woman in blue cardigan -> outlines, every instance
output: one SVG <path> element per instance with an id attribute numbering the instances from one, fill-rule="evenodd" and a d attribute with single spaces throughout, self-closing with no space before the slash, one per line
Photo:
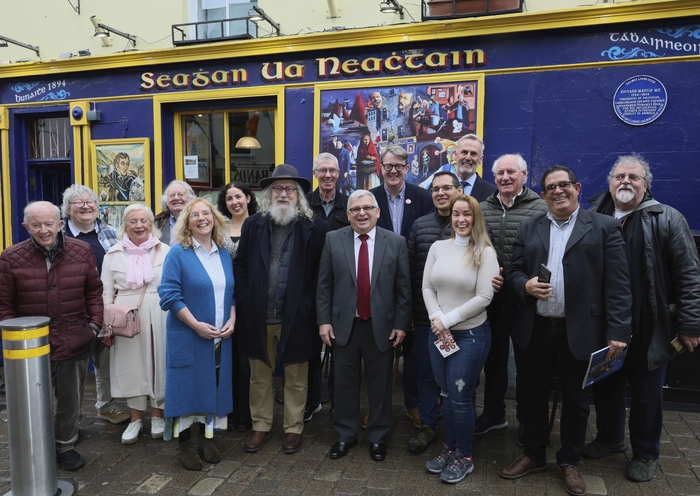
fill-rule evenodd
<path id="1" fill-rule="evenodd" d="M 179 243 L 172 247 L 164 263 L 162 281 L 158 289 L 161 309 L 168 311 L 166 330 L 166 373 L 165 416 L 173 419 L 173 435 L 179 438 L 180 459 L 187 470 L 200 470 L 203 465 L 197 449 L 198 445 L 206 462 L 215 463 L 221 461 L 221 454 L 212 440 L 214 427 L 226 430 L 226 416 L 233 410 L 232 389 L 232 350 L 230 337 L 233 332 L 236 318 L 234 292 L 234 282 L 231 257 L 224 247 L 224 237 L 227 233 L 224 219 L 211 203 L 205 199 L 195 198 L 188 203 L 180 214 L 174 229 L 174 236 Z"/>

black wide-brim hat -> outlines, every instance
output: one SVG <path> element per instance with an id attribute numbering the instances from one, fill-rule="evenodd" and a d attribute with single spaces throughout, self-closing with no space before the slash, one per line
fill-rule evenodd
<path id="1" fill-rule="evenodd" d="M 305 193 L 308 193 L 311 188 L 311 184 L 309 180 L 300 176 L 296 168 L 287 164 L 281 164 L 276 166 L 271 176 L 263 179 L 260 182 L 260 186 L 263 190 L 277 180 L 292 180 L 301 185 Z"/>

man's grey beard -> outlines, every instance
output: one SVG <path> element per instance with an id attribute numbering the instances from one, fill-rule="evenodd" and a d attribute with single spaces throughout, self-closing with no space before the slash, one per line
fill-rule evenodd
<path id="1" fill-rule="evenodd" d="M 635 192 L 629 189 L 624 189 L 621 187 L 616 190 L 615 198 L 620 202 L 625 204 L 631 202 L 635 196 Z"/>
<path id="2" fill-rule="evenodd" d="M 274 223 L 281 226 L 285 226 L 291 223 L 299 214 L 298 207 L 288 204 L 273 203 L 269 208 L 268 212 Z"/>

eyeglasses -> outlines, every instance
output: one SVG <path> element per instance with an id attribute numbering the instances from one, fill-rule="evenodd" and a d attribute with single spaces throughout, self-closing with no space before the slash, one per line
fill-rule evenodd
<path id="1" fill-rule="evenodd" d="M 546 185 L 544 189 L 547 193 L 554 192 L 558 186 L 562 191 L 568 190 L 571 187 L 573 183 L 570 181 L 563 181 L 558 183 Z"/>
<path id="2" fill-rule="evenodd" d="M 363 206 L 361 207 L 354 207 L 348 208 L 348 210 L 351 214 L 355 215 L 360 213 L 362 211 L 366 211 L 364 212 L 371 213 L 374 209 L 378 208 L 374 206 Z"/>
<path id="3" fill-rule="evenodd" d="M 212 212 L 206 210 L 199 213 L 194 213 L 190 214 L 190 218 L 193 219 L 197 219 L 201 217 L 203 218 L 205 217 L 209 218 L 213 216 Z"/>
<path id="4" fill-rule="evenodd" d="M 279 194 L 283 194 L 281 193 L 286 191 L 287 195 L 291 195 L 296 192 L 297 192 L 297 188 L 292 186 L 285 186 L 287 187 L 279 186 L 273 186 L 272 189 L 275 193 Z"/>
<path id="5" fill-rule="evenodd" d="M 178 193 L 172 193 L 168 194 L 168 198 L 187 198 L 189 194 L 180 192 Z"/>
<path id="6" fill-rule="evenodd" d="M 382 164 L 382 167 L 388 172 L 389 172 L 393 169 L 397 171 L 397 172 L 401 172 L 403 169 L 407 167 L 407 164 Z"/>
<path id="7" fill-rule="evenodd" d="M 80 207 L 85 206 L 92 207 L 96 205 L 96 201 L 90 200 L 85 201 L 79 200 L 81 201 L 74 201 L 68 202 L 71 204 L 69 205 L 78 206 Z"/>
<path id="8" fill-rule="evenodd" d="M 630 181 L 634 182 L 643 181 L 645 178 L 645 176 L 640 176 L 636 174 L 632 173 L 627 174 L 625 173 L 620 173 L 613 176 L 613 179 L 617 181 L 622 181 L 627 177 L 628 177 Z"/>
<path id="9" fill-rule="evenodd" d="M 436 194 L 440 192 L 440 191 L 444 191 L 446 193 L 450 191 L 456 187 L 453 185 L 444 185 L 446 186 L 441 186 L 431 187 L 430 189 L 431 193 Z"/>
<path id="10" fill-rule="evenodd" d="M 334 175 L 338 173 L 340 171 L 336 168 L 326 168 L 322 169 L 314 169 L 314 171 L 318 174 L 322 176 L 329 174 Z"/>

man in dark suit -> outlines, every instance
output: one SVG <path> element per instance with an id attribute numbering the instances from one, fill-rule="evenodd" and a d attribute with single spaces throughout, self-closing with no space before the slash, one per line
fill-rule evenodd
<path id="1" fill-rule="evenodd" d="M 378 226 L 401 235 L 407 240 L 414 222 L 418 218 L 433 211 L 432 199 L 429 192 L 417 186 L 406 183 L 405 178 L 408 171 L 408 154 L 402 146 L 392 145 L 382 149 L 381 156 L 381 165 L 384 184 L 370 190 L 373 194 L 383 215 L 377 221 Z"/>
<path id="2" fill-rule="evenodd" d="M 471 196 L 475 198 L 480 202 L 484 201 L 496 191 L 496 187 L 483 179 L 475 172 L 483 160 L 484 142 L 475 134 L 468 134 L 461 137 L 457 142 L 457 159 L 458 161 L 456 173 L 462 186 L 463 193 Z"/>
<path id="3" fill-rule="evenodd" d="M 434 208 L 431 195 L 428 191 L 414 185 L 406 183 L 405 178 L 408 171 L 408 154 L 402 146 L 392 145 L 382 149 L 381 156 L 381 165 L 384 184 L 371 190 L 377 201 L 380 211 L 384 213 L 377 221 L 378 226 L 401 235 L 407 240 L 416 219 L 432 212 Z M 413 350 L 414 335 L 410 332 L 403 346 L 403 366 L 402 383 L 407 414 L 413 420 L 415 427 L 420 428 L 422 424 L 418 412 L 419 401 L 417 381 L 418 380 L 417 363 Z"/>
<path id="4" fill-rule="evenodd" d="M 549 442 L 548 404 L 553 362 L 557 365 L 560 390 L 562 394 L 561 448 L 556 455 L 567 492 L 574 495 L 585 494 L 585 484 L 577 467 L 583 449 L 589 412 L 589 393 L 582 385 L 591 353 L 609 345 L 608 359 L 619 354 L 631 339 L 631 303 L 630 281 L 620 223 L 612 218 L 580 209 L 578 199 L 581 186 L 572 171 L 563 166 L 554 166 L 544 172 L 541 184 L 549 212 L 522 221 L 513 245 L 513 256 L 505 279 L 515 294 L 524 300 L 521 327 L 514 332 L 513 338 L 524 351 L 522 361 L 527 380 L 521 410 L 524 415 L 524 429 L 522 437 L 524 453 L 498 472 L 502 477 L 512 479 L 546 469 L 546 448 Z M 538 274 L 543 263 L 551 272 L 551 281 L 540 282 Z"/>
<path id="5" fill-rule="evenodd" d="M 363 358 L 365 367 L 370 410 L 366 434 L 370 447 L 370 455 L 377 462 L 386 457 L 386 443 L 392 420 L 391 393 L 393 348 L 400 344 L 410 326 L 411 311 L 410 275 L 406 244 L 400 236 L 376 226 L 380 212 L 373 194 L 364 190 L 358 190 L 349 197 L 348 210 L 351 226 L 328 233 L 321 258 L 317 291 L 317 319 L 320 337 L 333 351 L 336 390 L 344 392 L 335 398 L 333 425 L 339 436 L 330 453 L 330 458 L 335 459 L 345 456 L 350 448 L 356 444 L 360 420 L 360 377 Z"/>

